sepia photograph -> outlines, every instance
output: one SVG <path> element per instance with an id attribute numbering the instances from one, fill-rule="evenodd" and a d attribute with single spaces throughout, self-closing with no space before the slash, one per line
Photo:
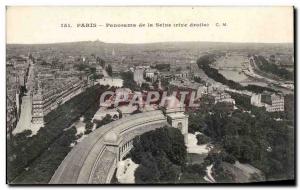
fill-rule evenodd
<path id="1" fill-rule="evenodd" d="M 6 6 L 5 82 L 6 86 L 6 183 L 10 185 L 129 185 L 227 185 L 273 185 L 282 184 L 291 186 L 296 184 L 296 129 L 295 83 L 296 77 L 294 43 L 294 18 L 295 10 L 292 6 L 70 6 Z"/>

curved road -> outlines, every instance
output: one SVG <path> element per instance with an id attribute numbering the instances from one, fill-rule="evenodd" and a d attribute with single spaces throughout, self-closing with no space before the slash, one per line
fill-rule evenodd
<path id="1" fill-rule="evenodd" d="M 165 115 L 159 110 L 132 115 L 127 117 L 126 117 L 103 126 L 91 133 L 81 142 L 76 145 L 66 157 L 56 171 L 49 183 L 52 184 L 70 184 L 109 183 L 116 168 L 119 156 L 116 152 L 106 145 L 104 135 L 114 133 L 118 138 L 118 144 L 115 150 L 119 150 L 119 147 L 121 147 L 136 136 L 148 131 L 167 125 L 167 121 Z"/>

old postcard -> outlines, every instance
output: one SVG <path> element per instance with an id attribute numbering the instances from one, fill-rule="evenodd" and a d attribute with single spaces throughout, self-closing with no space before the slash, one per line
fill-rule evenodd
<path id="1" fill-rule="evenodd" d="M 295 83 L 294 42 L 294 7 L 242 7 L 156 6 L 150 7 L 134 6 L 120 7 L 98 6 L 6 6 L 6 88 L 7 184 L 200 184 L 280 184 L 295 184 L 295 142 L 294 87 Z"/>

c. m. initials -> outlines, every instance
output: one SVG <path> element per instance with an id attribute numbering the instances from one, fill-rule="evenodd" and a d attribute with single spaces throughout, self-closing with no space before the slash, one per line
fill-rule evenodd
<path id="1" fill-rule="evenodd" d="M 227 25 L 227 23 L 226 22 L 222 23 L 218 23 L 217 21 L 216 26 L 217 27 L 226 27 Z"/>

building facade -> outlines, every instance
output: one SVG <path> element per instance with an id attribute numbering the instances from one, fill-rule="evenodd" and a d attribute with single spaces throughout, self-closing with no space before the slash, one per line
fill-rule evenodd
<path id="1" fill-rule="evenodd" d="M 43 125 L 44 123 L 44 116 L 48 114 L 50 112 L 55 109 L 60 105 L 64 103 L 80 93 L 86 89 L 87 85 L 86 81 L 83 81 L 78 79 L 74 79 L 67 82 L 62 85 L 61 88 L 55 88 L 47 91 L 41 87 L 40 83 L 39 83 L 37 92 L 33 94 L 32 103 L 32 124 L 36 124 Z"/>

